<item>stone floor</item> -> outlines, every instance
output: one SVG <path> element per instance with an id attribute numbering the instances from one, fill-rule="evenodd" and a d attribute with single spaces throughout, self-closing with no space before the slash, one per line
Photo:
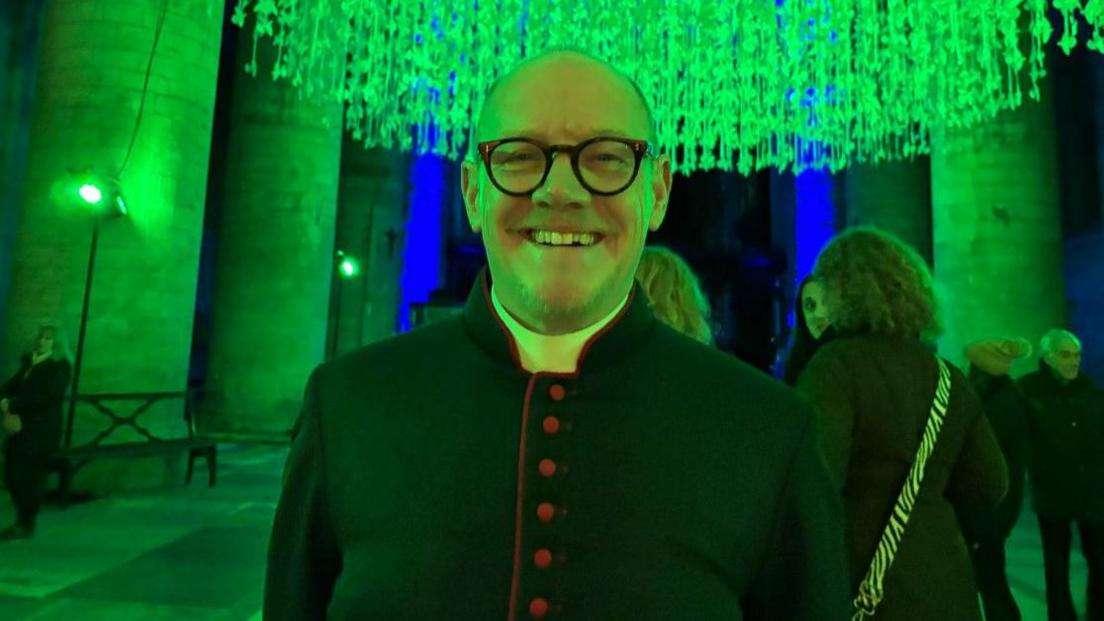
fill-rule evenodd
<path id="1" fill-rule="evenodd" d="M 201 484 L 150 494 L 111 497 L 74 506 L 64 511 L 49 506 L 41 516 L 38 535 L 32 540 L 0 544 L 0 620 L 117 621 L 202 621 L 211 620 L 242 621 L 259 619 L 266 540 L 278 492 L 279 478 L 285 451 L 268 446 L 223 446 L 220 450 L 219 484 L 213 489 Z M 1045 621 L 1040 545 L 1033 514 L 1026 511 L 1010 542 L 1008 557 L 1010 579 L 1026 621 Z M 1083 611 L 1086 572 L 1083 560 L 1075 552 L 1073 570 L 1077 606 Z M 0 500 L 0 525 L 10 523 L 14 515 L 5 493 Z"/>

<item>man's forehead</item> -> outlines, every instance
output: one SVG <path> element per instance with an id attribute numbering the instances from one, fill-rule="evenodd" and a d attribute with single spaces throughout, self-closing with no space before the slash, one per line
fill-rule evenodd
<path id="1" fill-rule="evenodd" d="M 1072 340 L 1068 338 L 1060 338 L 1054 346 L 1055 351 L 1059 351 L 1076 353 L 1080 351 L 1081 348 Z"/>
<path id="2" fill-rule="evenodd" d="M 523 136 L 552 139 L 551 134 L 568 134 L 580 139 L 599 134 L 646 139 L 649 125 L 647 109 L 629 81 L 610 67 L 586 58 L 565 57 L 549 59 L 522 68 L 501 83 L 487 102 L 483 121 L 484 139 L 509 136 Z"/>

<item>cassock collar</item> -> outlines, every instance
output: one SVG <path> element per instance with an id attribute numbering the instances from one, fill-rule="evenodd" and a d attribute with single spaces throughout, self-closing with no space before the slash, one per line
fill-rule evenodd
<path id="1" fill-rule="evenodd" d="M 523 368 L 531 372 L 574 373 L 582 348 L 591 337 L 611 322 L 627 304 L 628 293 L 618 305 L 599 321 L 580 330 L 560 335 L 547 335 L 538 333 L 526 327 L 505 308 L 498 296 L 492 280 L 490 289 L 494 310 L 514 338 Z"/>
<path id="2" fill-rule="evenodd" d="M 605 368 L 614 365 L 641 345 L 645 337 L 654 326 L 655 318 L 638 283 L 634 283 L 627 301 L 616 316 L 586 341 L 580 353 L 576 373 L 562 373 L 556 375 L 576 375 L 584 366 L 589 370 Z M 463 320 L 470 337 L 487 354 L 501 364 L 511 366 L 521 373 L 527 374 L 521 363 L 516 341 L 494 308 L 490 293 L 491 287 L 489 272 L 485 266 L 477 278 L 463 310 Z"/>

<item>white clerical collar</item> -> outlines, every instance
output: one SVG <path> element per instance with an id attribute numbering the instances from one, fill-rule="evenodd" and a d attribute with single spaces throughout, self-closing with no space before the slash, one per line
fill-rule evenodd
<path id="1" fill-rule="evenodd" d="M 580 353 L 590 337 L 603 328 L 619 313 L 628 301 L 628 295 L 606 316 L 594 324 L 575 332 L 561 335 L 546 335 L 535 332 L 525 327 L 506 310 L 499 299 L 492 282 L 491 295 L 494 308 L 504 324 L 513 336 L 516 343 L 522 367 L 531 373 L 544 372 L 570 373 L 575 372 Z"/>

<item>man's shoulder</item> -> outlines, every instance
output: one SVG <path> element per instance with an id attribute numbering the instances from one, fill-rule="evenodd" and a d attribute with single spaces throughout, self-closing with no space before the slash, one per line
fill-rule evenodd
<path id="1" fill-rule="evenodd" d="M 420 327 L 405 333 L 391 336 L 365 345 L 341 355 L 322 365 L 323 373 L 329 376 L 338 376 L 351 375 L 360 376 L 378 366 L 385 365 L 392 367 L 409 363 L 425 364 L 429 353 L 440 357 L 443 347 L 452 349 L 466 341 L 463 325 L 459 317 L 450 317 L 426 326 Z"/>

